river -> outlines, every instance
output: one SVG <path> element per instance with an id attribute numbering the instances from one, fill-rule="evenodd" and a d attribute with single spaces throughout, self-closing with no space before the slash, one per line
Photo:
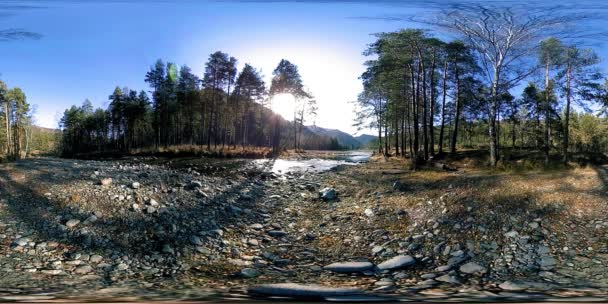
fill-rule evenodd
<path id="1" fill-rule="evenodd" d="M 372 154 L 370 151 L 348 151 L 346 152 L 340 152 L 332 153 L 330 158 L 291 159 L 276 159 L 272 160 L 266 159 L 255 160 L 256 164 L 267 168 L 271 171 L 277 174 L 285 174 L 293 172 L 306 172 L 317 173 L 327 171 L 340 165 L 355 165 L 367 162 Z"/>

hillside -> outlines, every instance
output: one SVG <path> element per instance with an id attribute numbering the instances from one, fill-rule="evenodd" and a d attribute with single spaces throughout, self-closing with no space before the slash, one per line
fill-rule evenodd
<path id="1" fill-rule="evenodd" d="M 307 126 L 306 128 L 312 132 L 319 135 L 323 136 L 332 137 L 337 139 L 339 144 L 349 149 L 357 149 L 363 146 L 356 138 L 349 134 L 345 132 L 335 129 L 328 129 L 316 126 Z"/>
<path id="2" fill-rule="evenodd" d="M 362 134 L 355 137 L 354 137 L 361 145 L 362 146 L 367 146 L 369 143 L 377 138 L 376 136 L 366 134 Z"/>

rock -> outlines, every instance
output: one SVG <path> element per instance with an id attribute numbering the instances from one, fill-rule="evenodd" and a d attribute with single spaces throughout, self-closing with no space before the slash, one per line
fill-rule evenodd
<path id="1" fill-rule="evenodd" d="M 42 273 L 50 275 L 58 275 L 63 274 L 63 270 L 59 269 L 44 269 L 40 271 Z"/>
<path id="2" fill-rule="evenodd" d="M 191 181 L 190 182 L 189 186 L 191 189 L 195 189 L 202 188 L 203 186 L 202 182 L 194 180 L 193 180 Z"/>
<path id="3" fill-rule="evenodd" d="M 542 256 L 539 262 L 539 266 L 540 266 L 542 270 L 550 270 L 554 268 L 556 264 L 556 259 L 550 256 Z"/>
<path id="4" fill-rule="evenodd" d="M 65 226 L 68 228 L 74 228 L 76 226 L 80 223 L 80 220 L 76 219 L 72 219 L 68 220 L 65 224 Z"/>
<path id="5" fill-rule="evenodd" d="M 487 270 L 486 268 L 477 264 L 473 262 L 469 262 L 460 266 L 459 270 L 463 273 L 470 274 L 482 274 L 486 272 Z"/>
<path id="6" fill-rule="evenodd" d="M 154 207 L 160 206 L 159 205 L 159 203 L 155 200 L 151 198 L 150 198 L 148 202 L 148 205 Z"/>
<path id="7" fill-rule="evenodd" d="M 338 263 L 333 263 L 326 266 L 323 268 L 326 270 L 338 273 L 349 273 L 362 272 L 373 269 L 374 265 L 370 262 L 336 262 Z"/>
<path id="8" fill-rule="evenodd" d="M 453 284 L 459 284 L 461 283 L 459 279 L 452 275 L 446 274 L 435 278 L 436 281 Z"/>
<path id="9" fill-rule="evenodd" d="M 448 259 L 447 264 L 451 266 L 454 266 L 459 264 L 465 261 L 466 259 L 466 257 L 460 256 L 455 256 L 457 257 L 452 257 Z"/>
<path id="10" fill-rule="evenodd" d="M 514 238 L 518 236 L 520 234 L 516 231 L 512 230 L 504 234 L 506 237 L 510 238 Z"/>
<path id="11" fill-rule="evenodd" d="M 99 184 L 99 185 L 103 186 L 107 186 L 111 184 L 112 182 L 112 178 L 107 177 L 109 178 L 104 178 L 100 179 Z"/>
<path id="12" fill-rule="evenodd" d="M 382 246 L 377 245 L 379 246 L 374 246 L 372 249 L 372 255 L 377 255 L 381 253 L 381 252 L 385 250 L 386 249 Z"/>
<path id="13" fill-rule="evenodd" d="M 14 245 L 19 246 L 25 246 L 29 243 L 29 239 L 24 237 L 16 239 L 13 242 Z"/>
<path id="14" fill-rule="evenodd" d="M 174 251 L 169 244 L 164 244 L 162 248 L 162 252 L 165 253 L 170 254 L 174 254 Z"/>
<path id="15" fill-rule="evenodd" d="M 139 182 L 133 182 L 131 185 L 132 188 L 135 189 L 139 189 L 141 186 Z"/>
<path id="16" fill-rule="evenodd" d="M 327 188 L 322 189 L 319 193 L 320 198 L 324 200 L 325 201 L 331 201 L 337 199 L 337 191 L 333 188 L 325 187 Z"/>
<path id="17" fill-rule="evenodd" d="M 94 263 L 98 263 L 102 261 L 103 259 L 103 257 L 99 255 L 92 255 L 89 260 L 90 262 Z"/>
<path id="18" fill-rule="evenodd" d="M 258 223 L 250 225 L 250 228 L 257 230 L 259 230 L 263 229 L 263 225 Z"/>
<path id="19" fill-rule="evenodd" d="M 268 231 L 268 234 L 273 237 L 277 238 L 281 238 L 282 237 L 287 236 L 287 233 L 283 231 L 277 230 L 270 230 L 272 231 Z"/>
<path id="20" fill-rule="evenodd" d="M 333 287 L 328 287 L 320 285 L 310 284 L 286 283 L 279 283 L 277 284 L 267 284 L 258 286 L 248 289 L 249 293 L 268 296 L 276 296 L 302 298 L 319 298 L 337 296 L 345 296 L 362 294 L 361 290 L 357 288 Z"/>
<path id="21" fill-rule="evenodd" d="M 450 271 L 452 268 L 452 266 L 450 265 L 442 265 L 444 266 L 440 266 L 436 268 L 435 267 L 435 271 L 442 272 Z"/>
<path id="22" fill-rule="evenodd" d="M 203 245 L 203 242 L 201 238 L 197 236 L 194 236 L 194 235 L 190 237 L 190 242 L 194 245 L 199 246 Z"/>
<path id="23" fill-rule="evenodd" d="M 93 215 L 90 216 L 82 223 L 86 225 L 87 224 L 95 223 L 98 219 L 97 216 Z"/>
<path id="24" fill-rule="evenodd" d="M 74 271 L 74 273 L 79 274 L 85 274 L 89 273 L 93 271 L 93 268 L 89 265 L 80 265 L 82 266 L 78 266 Z"/>
<path id="25" fill-rule="evenodd" d="M 374 216 L 374 212 L 371 210 L 373 209 L 367 208 L 364 210 L 364 214 L 369 217 L 370 217 Z"/>
<path id="26" fill-rule="evenodd" d="M 243 268 L 239 273 L 240 276 L 246 278 L 253 278 L 257 277 L 261 274 L 258 270 L 251 268 Z"/>
<path id="27" fill-rule="evenodd" d="M 400 255 L 392 258 L 379 264 L 378 267 L 381 270 L 390 270 L 403 268 L 409 266 L 410 266 L 416 263 L 415 259 L 411 256 L 407 255 Z"/>
<path id="28" fill-rule="evenodd" d="M 504 290 L 511 291 L 522 291 L 528 288 L 529 287 L 527 284 L 520 282 L 506 281 L 502 283 L 498 285 L 498 287 Z"/>

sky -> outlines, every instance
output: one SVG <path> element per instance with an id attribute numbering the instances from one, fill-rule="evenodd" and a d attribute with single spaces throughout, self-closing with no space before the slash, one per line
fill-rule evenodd
<path id="1" fill-rule="evenodd" d="M 363 87 L 358 77 L 364 70 L 363 62 L 367 59 L 362 54 L 368 44 L 374 41 L 373 33 L 395 30 L 413 25 L 402 21 L 390 21 L 372 18 L 379 16 L 411 14 L 420 14 L 427 11 L 398 1 L 236 1 L 163 1 L 111 0 L 71 1 L 67 0 L 9 1 L 0 0 L 0 28 L 21 28 L 41 34 L 42 39 L 0 42 L 0 78 L 11 87 L 18 86 L 24 90 L 30 103 L 37 106 L 36 120 L 38 125 L 56 128 L 64 110 L 74 104 L 79 105 L 87 98 L 96 106 L 105 108 L 115 86 L 149 90 L 144 80 L 145 74 L 157 59 L 190 66 L 195 74 L 202 75 L 208 55 L 220 49 L 239 60 L 239 68 L 246 62 L 261 70 L 269 84 L 272 72 L 281 59 L 287 59 L 298 66 L 304 83 L 316 98 L 319 108 L 316 124 L 321 127 L 338 129 L 354 134 L 358 131 L 352 126 L 354 116 L 352 104 Z"/>

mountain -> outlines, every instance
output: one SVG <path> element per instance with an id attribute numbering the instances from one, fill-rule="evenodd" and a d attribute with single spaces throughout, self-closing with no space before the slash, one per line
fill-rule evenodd
<path id="1" fill-rule="evenodd" d="M 349 149 L 357 149 L 363 146 L 361 142 L 351 135 L 345 132 L 335 129 L 329 129 L 323 128 L 316 126 L 306 126 L 307 129 L 314 133 L 318 135 L 336 138 L 339 144 Z"/>
<path id="2" fill-rule="evenodd" d="M 354 137 L 357 141 L 361 143 L 362 146 L 367 146 L 369 143 L 377 138 L 376 136 L 365 134 L 361 134 L 361 135 Z"/>

